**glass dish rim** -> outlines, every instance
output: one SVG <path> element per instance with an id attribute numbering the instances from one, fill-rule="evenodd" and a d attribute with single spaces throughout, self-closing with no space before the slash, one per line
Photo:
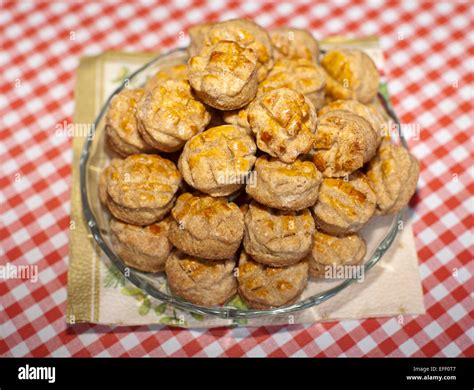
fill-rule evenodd
<path id="1" fill-rule="evenodd" d="M 294 313 L 318 305 L 334 296 L 355 282 L 356 279 L 346 279 L 336 286 L 290 305 L 264 310 L 251 309 L 245 310 L 229 306 L 209 307 L 197 305 L 170 294 L 159 291 L 149 283 L 138 276 L 133 269 L 127 267 L 105 242 L 100 231 L 97 221 L 88 200 L 88 189 L 86 177 L 87 165 L 90 149 L 93 142 L 93 135 L 87 137 L 80 157 L 80 175 L 81 197 L 84 215 L 89 229 L 95 241 L 114 265 L 128 281 L 151 296 L 161 301 L 183 310 L 224 319 L 245 319 Z M 395 217 L 389 231 L 377 247 L 370 258 L 364 264 L 364 272 L 367 272 L 376 265 L 390 247 L 398 233 L 400 223 L 403 217 L 403 209 Z M 403 147 L 407 148 L 407 143 L 401 131 L 400 122 L 389 102 L 379 91 L 378 97 L 387 113 L 397 126 L 399 139 Z M 186 48 L 177 48 L 165 52 L 157 56 L 132 73 L 127 79 L 130 81 L 139 74 L 159 61 L 176 53 L 185 52 Z M 113 97 L 123 89 L 127 87 L 127 83 L 122 83 L 106 100 L 95 120 L 91 132 L 95 129 L 102 119 Z"/>

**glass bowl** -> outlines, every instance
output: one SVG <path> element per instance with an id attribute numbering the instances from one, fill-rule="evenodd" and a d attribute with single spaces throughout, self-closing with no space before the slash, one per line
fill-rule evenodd
<path id="1" fill-rule="evenodd" d="M 82 152 L 80 162 L 80 179 L 82 203 L 86 220 L 93 237 L 102 250 L 128 281 L 151 296 L 176 307 L 190 312 L 219 317 L 225 319 L 244 319 L 272 315 L 288 314 L 303 310 L 319 304 L 331 298 L 355 282 L 357 278 L 333 280 L 309 280 L 308 285 L 299 300 L 294 304 L 267 310 L 246 309 L 228 304 L 217 307 L 207 307 L 196 305 L 171 294 L 167 287 L 165 274 L 151 274 L 128 268 L 114 251 L 110 241 L 109 228 L 109 222 L 110 216 L 99 200 L 98 184 L 100 172 L 108 165 L 111 158 L 108 154 L 105 147 L 105 115 L 112 97 L 123 89 L 129 86 L 134 88 L 143 86 L 147 79 L 153 75 L 164 66 L 185 63 L 188 57 L 185 49 L 175 49 L 157 57 L 130 75 L 124 84 L 113 92 L 105 103 L 95 121 L 93 133 L 87 139 Z M 395 215 L 374 217 L 360 232 L 367 244 L 367 253 L 363 263 L 363 272 L 367 272 L 378 263 L 391 245 L 397 235 L 402 217 L 402 212 Z M 400 130 L 399 122 L 388 101 L 380 92 L 378 97 L 386 111 Z M 406 147 L 406 143 L 400 132 L 399 136 L 402 145 Z"/>

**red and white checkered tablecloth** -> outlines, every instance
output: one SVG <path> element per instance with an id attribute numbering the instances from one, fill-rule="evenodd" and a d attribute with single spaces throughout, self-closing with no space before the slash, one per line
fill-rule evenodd
<path id="1" fill-rule="evenodd" d="M 0 355 L 9 356 L 294 356 L 474 356 L 473 294 L 473 154 L 472 145 L 474 36 L 473 3 L 397 1 L 282 3 L 201 1 L 145 2 L 34 2 L 26 0 L 17 2 L 3 1 L 0 17 L 1 62 L 1 173 L 0 182 L 1 226 L 1 264 L 38 265 L 39 282 L 12 280 L 0 281 Z M 72 150 L 70 139 L 55 136 L 55 124 L 73 121 L 75 72 L 80 56 L 98 54 L 106 50 L 159 51 L 179 45 L 179 34 L 197 21 L 249 17 L 266 27 L 289 25 L 310 29 L 317 37 L 332 35 L 379 35 L 386 60 L 386 74 L 395 109 L 403 122 L 420 126 L 420 137 L 409 141 L 412 151 L 421 162 L 422 169 L 418 193 L 412 202 L 415 235 L 427 315 L 405 318 L 402 324 L 395 318 L 334 322 L 304 326 L 222 329 L 199 331 L 153 326 L 117 328 L 89 325 L 66 326 L 65 318 Z"/>

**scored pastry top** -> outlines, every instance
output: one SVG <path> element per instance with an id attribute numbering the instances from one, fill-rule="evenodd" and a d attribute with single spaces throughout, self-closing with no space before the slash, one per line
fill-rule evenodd
<path id="1" fill-rule="evenodd" d="M 117 203 L 129 208 L 151 208 L 160 207 L 170 202 L 177 191 L 181 181 L 181 175 L 175 165 L 170 161 L 157 155 L 147 154 L 139 154 L 130 156 L 123 160 L 113 159 L 110 165 L 106 172 L 108 195 Z"/>
<path id="2" fill-rule="evenodd" d="M 303 94 L 288 88 L 280 88 L 263 93 L 252 102 L 248 109 L 248 119 L 252 132 L 256 135 L 258 148 L 284 162 L 291 163 L 301 154 L 307 153 L 311 148 L 314 142 L 316 126 L 316 112 L 314 106 Z"/>
<path id="3" fill-rule="evenodd" d="M 178 165 L 186 182 L 193 187 L 212 196 L 228 196 L 243 186 L 245 179 L 253 167 L 255 160 L 256 146 L 252 137 L 242 128 L 230 125 L 225 125 L 212 128 L 192 138 L 186 145 L 180 157 Z"/>

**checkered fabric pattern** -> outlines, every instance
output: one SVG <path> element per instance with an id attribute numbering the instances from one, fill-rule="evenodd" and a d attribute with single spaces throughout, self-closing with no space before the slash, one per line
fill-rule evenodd
<path id="1" fill-rule="evenodd" d="M 468 2 L 418 2 L 413 1 L 323 2 L 312 3 L 191 1 L 149 2 L 24 2 L 3 1 L 0 17 L 1 61 L 1 86 L 0 107 L 1 129 L 0 225 L 1 263 L 38 265 L 39 282 L 9 280 L 0 282 L 0 356 L 389 356 L 474 356 L 473 300 L 473 201 L 474 187 L 472 171 L 472 102 L 474 42 L 473 5 Z M 75 72 L 80 56 L 97 54 L 107 50 L 156 51 L 183 45 L 182 32 L 194 23 L 236 17 L 251 18 L 266 27 L 289 25 L 310 29 L 317 37 L 332 35 L 359 36 L 379 34 L 386 59 L 386 74 L 395 109 L 404 124 L 420 125 L 420 135 L 409 140 L 412 151 L 421 162 L 419 190 L 411 204 L 427 315 L 335 322 L 301 326 L 223 329 L 200 331 L 153 326 L 114 328 L 84 324 L 68 327 L 65 322 L 71 171 L 71 139 L 55 136 L 55 125 L 72 122 Z"/>

